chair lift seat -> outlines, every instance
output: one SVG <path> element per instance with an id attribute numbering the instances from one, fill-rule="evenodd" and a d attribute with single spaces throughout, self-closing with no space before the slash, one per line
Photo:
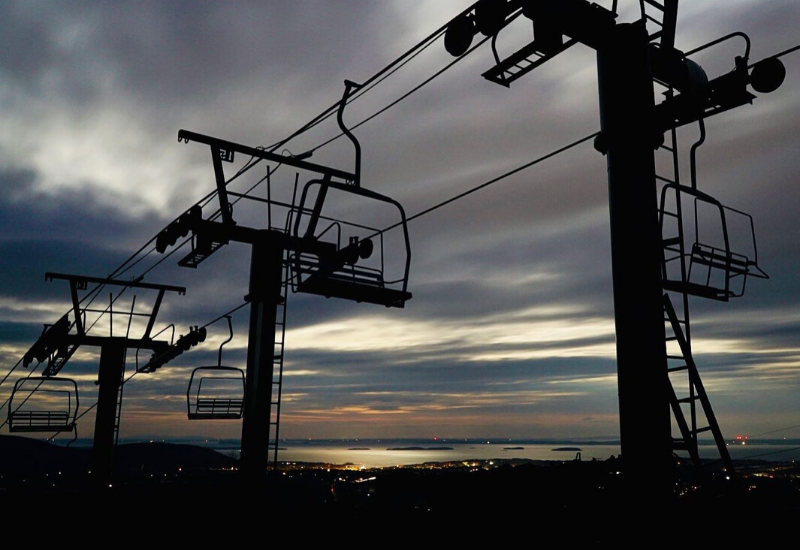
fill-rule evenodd
<path id="1" fill-rule="evenodd" d="M 380 277 L 371 280 L 367 277 L 348 277 L 346 273 L 336 272 L 328 274 L 317 272 L 309 275 L 298 284 L 298 291 L 301 292 L 331 297 L 341 298 L 358 302 L 372 303 L 389 307 L 403 307 L 405 302 L 412 297 L 411 293 L 406 291 L 384 287 Z"/>
<path id="2" fill-rule="evenodd" d="M 16 411 L 11 413 L 9 427 L 9 432 L 34 432 L 73 431 L 75 426 L 70 418 L 70 414 L 66 411 Z"/>
<path id="3" fill-rule="evenodd" d="M 17 380 L 8 401 L 8 414 L 7 421 L 9 428 L 9 432 L 71 432 L 76 431 L 77 412 L 79 405 L 79 399 L 77 383 L 72 379 L 41 376 L 35 377 L 31 376 Z M 22 402 L 17 405 L 18 393 L 29 393 Z M 33 385 L 38 382 L 37 386 L 31 390 L 25 389 L 25 384 Z M 41 395 L 51 396 L 48 400 L 42 401 Z M 45 407 L 51 407 L 48 411 Z"/>
<path id="4" fill-rule="evenodd" d="M 687 281 L 685 282 L 673 280 L 664 280 L 662 286 L 664 290 L 677 292 L 699 297 L 721 301 L 726 301 L 735 296 L 734 292 L 702 284 Z"/>
<path id="5" fill-rule="evenodd" d="M 734 274 L 745 275 L 749 273 L 749 267 L 750 263 L 746 257 L 742 255 L 733 253 L 727 254 L 723 251 L 719 249 L 699 243 L 695 243 L 692 248 L 692 256 L 691 261 L 707 267 L 718 269 L 723 269 Z"/>
<path id="6" fill-rule="evenodd" d="M 242 417 L 244 403 L 244 399 L 199 398 L 196 402 L 194 411 L 188 414 L 189 419 L 238 419 Z"/>

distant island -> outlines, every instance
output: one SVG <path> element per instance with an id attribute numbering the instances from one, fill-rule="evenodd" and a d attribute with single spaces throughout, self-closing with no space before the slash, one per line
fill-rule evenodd
<path id="1" fill-rule="evenodd" d="M 368 447 L 352 447 L 347 449 L 350 451 L 365 451 L 372 450 Z"/>
<path id="2" fill-rule="evenodd" d="M 392 448 L 388 448 L 385 450 L 392 451 L 426 451 L 449 450 L 454 450 L 454 447 L 396 447 Z"/>
<path id="3" fill-rule="evenodd" d="M 517 447 L 504 447 L 503 449 L 504 451 L 513 450 L 524 450 L 524 447 L 519 446 Z"/>
<path id="4" fill-rule="evenodd" d="M 559 447 L 551 450 L 552 451 L 582 451 L 582 449 L 578 447 Z"/>

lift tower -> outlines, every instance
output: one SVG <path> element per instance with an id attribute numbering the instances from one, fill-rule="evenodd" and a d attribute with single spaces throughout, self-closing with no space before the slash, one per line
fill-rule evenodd
<path id="1" fill-rule="evenodd" d="M 664 142 L 665 132 L 751 102 L 756 97 L 747 91 L 747 84 L 772 92 L 783 79 L 779 60 L 758 63 L 750 74 L 746 58 L 737 58 L 734 71 L 709 81 L 702 69 L 674 46 L 678 0 L 640 0 L 642 18 L 634 23 L 616 23 L 616 0 L 611 10 L 585 0 L 479 0 L 474 6 L 451 21 L 445 35 L 445 48 L 456 57 L 467 52 L 474 36 L 479 33 L 491 38 L 496 64 L 482 74 L 485 79 L 506 87 L 578 42 L 597 50 L 597 60 L 601 129 L 594 146 L 607 157 L 621 444 L 626 486 L 633 497 L 647 498 L 669 494 L 671 486 L 673 439 L 671 435 L 671 399 L 665 324 L 665 288 L 662 273 L 666 243 L 660 231 L 654 153 Z M 501 59 L 496 45 L 499 32 L 522 15 L 533 22 L 533 40 L 515 52 Z M 731 273 L 731 255 L 728 250 L 704 261 Z M 655 106 L 653 81 L 669 87 L 668 99 Z M 698 430 L 688 431 L 684 422 L 680 429 L 687 444 L 692 438 L 696 452 Z M 692 361 L 685 351 L 683 356 L 691 371 Z M 647 29 L 647 22 L 658 29 L 651 34 Z M 700 382 L 692 370 L 693 388 Z M 717 423 L 710 419 L 712 430 Z"/>
<path id="2" fill-rule="evenodd" d="M 103 487 L 108 484 L 112 473 L 114 445 L 118 434 L 123 380 L 127 349 L 148 349 L 160 354 L 171 346 L 169 341 L 153 339 L 152 331 L 163 299 L 166 292 L 186 293 L 184 287 L 57 273 L 45 273 L 46 281 L 65 280 L 69 283 L 72 305 L 73 324 L 66 322 L 67 317 L 46 331 L 23 358 L 23 363 L 26 367 L 35 360 L 39 362 L 48 361 L 43 374 L 45 378 L 56 377 L 80 346 L 95 346 L 101 349 L 98 379 L 98 398 L 93 445 L 91 470 L 95 485 Z M 130 310 L 114 311 L 112 298 L 106 309 L 92 309 L 79 299 L 79 292 L 87 291 L 89 284 L 96 285 L 158 291 L 150 312 L 135 311 L 135 296 Z M 99 335 L 91 333 L 86 325 L 87 314 L 95 313 L 108 316 L 109 335 Z M 131 324 L 134 318 L 145 319 L 147 323 L 140 338 L 130 338 Z M 127 328 L 124 334 L 114 334 L 114 316 L 127 317 Z"/>
<path id="3" fill-rule="evenodd" d="M 210 146 L 221 216 L 221 221 L 204 220 L 199 205 L 175 222 L 182 226 L 177 232 L 168 226 L 157 243 L 157 251 L 162 252 L 175 241 L 178 233 L 192 232 L 192 251 L 177 263 L 184 267 L 195 268 L 223 246 L 234 241 L 251 246 L 249 292 L 245 298 L 250 304 L 250 314 L 242 431 L 240 468 L 244 486 L 257 487 L 263 482 L 271 452 L 277 467 L 278 430 L 283 363 L 283 337 L 277 332 L 285 330 L 285 309 L 288 286 L 296 291 L 392 307 L 402 307 L 411 296 L 407 290 L 410 256 L 405 212 L 396 201 L 360 186 L 360 145 L 341 119 L 350 92 L 358 86 L 346 80 L 344 94 L 338 113 L 339 126 L 355 145 L 355 170 L 350 172 L 313 163 L 301 158 L 280 155 L 264 150 L 184 130 L 179 131 L 178 140 Z M 300 204 L 281 205 L 289 209 L 285 225 L 273 225 L 271 210 L 268 211 L 268 227 L 263 229 L 241 226 L 234 221 L 229 195 L 246 196 L 228 191 L 222 162 L 232 162 L 236 155 L 287 165 L 316 175 L 304 187 Z M 323 217 L 321 211 L 327 195 L 334 190 L 393 205 L 399 212 L 405 240 L 406 261 L 403 274 L 399 279 L 389 280 L 384 276 L 382 231 L 371 231 L 366 238 L 351 237 L 346 245 L 324 240 L 323 236 L 335 231 L 317 230 L 320 220 L 329 220 L 340 232 L 342 221 Z M 375 252 L 380 259 L 378 269 L 372 269 L 361 264 Z M 319 186 L 313 207 L 305 207 L 309 189 Z M 266 199 L 270 209 L 275 201 Z M 300 218 L 307 219 L 303 229 Z"/>

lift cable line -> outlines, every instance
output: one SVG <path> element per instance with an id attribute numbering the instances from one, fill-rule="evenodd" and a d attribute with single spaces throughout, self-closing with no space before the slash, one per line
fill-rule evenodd
<path id="1" fill-rule="evenodd" d="M 432 33 L 427 37 L 366 80 L 362 84 L 362 88 L 365 88 L 361 95 L 367 91 L 371 89 L 371 85 L 380 79 L 387 73 L 394 73 L 393 69 L 399 65 L 405 64 L 407 58 L 416 56 L 419 50 L 424 50 L 439 38 L 445 34 L 450 24 L 450 21 Z M 287 143 L 296 137 L 304 133 L 318 124 L 326 118 L 335 114 L 339 108 L 342 101 L 340 100 L 333 104 L 288 137 L 281 140 L 266 148 L 268 151 L 274 151 Z M 475 2 L 459 14 L 459 17 L 465 16 L 472 11 L 479 2 Z M 349 98 L 343 101 L 347 102 Z M 356 99 L 360 95 L 353 98 Z"/>
<path id="2" fill-rule="evenodd" d="M 419 90 L 441 75 L 452 67 L 465 57 L 490 40 L 490 37 L 486 37 L 478 43 L 470 48 L 464 55 L 453 60 L 431 76 L 392 102 L 361 121 L 350 128 L 352 130 L 356 129 L 395 106 Z M 345 135 L 346 133 L 342 132 L 310 150 L 312 153 Z"/>
<path id="3" fill-rule="evenodd" d="M 415 87 L 392 102 L 351 127 L 350 130 L 354 130 L 384 113 L 421 89 L 445 72 L 490 39 L 488 36 L 469 50 L 465 55 L 454 60 Z M 360 87 L 359 91 L 346 101 L 346 104 L 350 104 L 378 84 L 390 76 L 425 50 L 438 38 L 444 34 L 444 26 L 440 31 L 431 36 L 434 40 L 427 43 L 378 80 L 369 84 L 375 76 L 371 78 Z M 292 135 L 268 147 L 258 147 L 266 151 L 273 151 L 287 142 L 312 128 L 335 114 L 342 101 L 339 101 Z M 298 158 L 305 158 L 338 139 L 346 134 L 342 132 L 298 156 Z M 246 163 L 230 181 L 257 165 L 262 160 L 251 157 L 250 161 Z M 206 196 L 212 198 L 217 194 L 216 190 Z M 382 70 L 376 74 L 383 74 Z"/>
<path id="4" fill-rule="evenodd" d="M 800 50 L 800 45 L 797 45 L 770 56 L 764 59 L 775 58 L 779 58 L 794 52 Z M 757 64 L 758 63 L 753 64 L 749 66 L 751 67 Z"/>
<path id="5" fill-rule="evenodd" d="M 789 430 L 793 429 L 800 428 L 800 424 L 790 426 L 776 429 L 752 435 L 744 436 L 749 439 L 761 437 L 762 436 Z"/>
<path id="6" fill-rule="evenodd" d="M 418 91 L 441 75 L 462 59 L 488 41 L 489 37 L 483 40 L 471 48 L 465 55 L 454 60 L 425 80 L 386 106 L 351 127 L 350 131 L 359 127 L 384 113 Z M 289 137 L 268 147 L 261 147 L 257 148 L 267 151 L 273 151 L 290 140 L 308 130 L 326 118 L 333 116 L 337 111 L 333 108 L 338 108 L 342 101 L 336 103 L 317 118 L 324 117 L 318 120 L 316 119 L 308 124 L 303 129 L 299 130 Z M 230 182 L 255 166 L 262 160 L 251 157 L 250 161 L 243 166 L 235 175 L 226 182 L 226 187 Z M 345 132 L 342 132 L 309 150 L 298 158 L 311 154 L 333 142 L 345 135 Z M 427 47 L 434 42 L 430 42 L 405 60 L 391 71 L 384 75 L 382 79 L 372 84 L 372 86 L 386 78 L 427 48 Z M 215 190 L 210 193 L 199 202 L 207 201 L 210 202 L 219 191 Z M 270 175 L 268 174 L 249 189 L 245 194 L 246 195 L 262 183 Z M 371 79 L 361 86 L 360 90 L 354 98 L 355 100 L 368 90 L 363 89 Z M 168 258 L 164 257 L 146 271 L 146 274 Z M 222 211 L 218 210 L 210 220 L 217 219 Z M 181 247 L 190 241 L 189 238 L 180 245 Z M 444 34 L 444 30 L 437 34 L 436 38 Z M 232 204 L 236 204 L 242 197 L 238 197 Z M 347 104 L 352 103 L 352 99 L 345 102 Z M 273 174 L 277 166 L 272 171 Z M 382 71 L 376 74 L 380 74 L 384 71 Z"/>
<path id="7" fill-rule="evenodd" d="M 410 222 L 438 209 L 507 178 L 551 158 L 567 151 L 598 136 L 600 132 L 595 132 L 580 139 L 513 169 L 472 188 L 458 194 L 408 217 L 406 222 Z M 388 226 L 381 231 L 383 233 L 391 230 L 399 226 L 399 223 Z"/>
<path id="8" fill-rule="evenodd" d="M 746 460 L 768 456 L 771 456 L 779 454 L 797 451 L 800 451 L 800 447 L 792 447 L 794 448 L 785 449 L 774 451 L 766 452 L 752 455 L 748 455 L 740 458 L 739 460 Z"/>
<path id="9" fill-rule="evenodd" d="M 444 34 L 443 29 L 430 41 L 407 58 L 401 63 L 397 65 L 390 71 L 386 73 L 379 79 L 370 84 L 368 83 L 348 100 L 347 105 L 351 104 L 402 68 L 434 43 L 440 37 Z M 300 133 L 308 131 L 336 114 L 339 103 L 338 102 L 328 109 L 311 122 L 305 126 Z M 277 149 L 283 142 L 278 142 L 264 149 L 270 150 Z M 313 153 L 322 146 L 318 146 L 309 151 Z M 284 143 L 296 136 L 292 136 L 283 141 Z M 355 129 L 358 125 L 353 127 Z"/>

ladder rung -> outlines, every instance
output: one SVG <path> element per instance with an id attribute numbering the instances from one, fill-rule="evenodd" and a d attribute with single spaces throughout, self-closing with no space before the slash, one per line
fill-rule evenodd
<path id="1" fill-rule="evenodd" d="M 712 430 L 711 426 L 705 426 L 707 427 L 699 428 L 697 429 L 692 432 L 691 433 L 695 435 Z"/>
<path id="2" fill-rule="evenodd" d="M 666 336 L 666 341 L 674 341 L 678 339 L 677 336 L 668 336 L 667 338 Z"/>
<path id="3" fill-rule="evenodd" d="M 668 211 L 662 210 L 662 214 L 673 217 L 678 218 L 678 215 L 679 214 Z"/>
<path id="4" fill-rule="evenodd" d="M 674 152 L 674 149 L 675 148 L 664 145 L 661 145 L 661 148 L 671 152 Z"/>
<path id="5" fill-rule="evenodd" d="M 672 355 L 668 354 L 667 357 L 667 359 L 678 359 L 683 360 L 685 356 L 681 355 Z"/>
<path id="6" fill-rule="evenodd" d="M 666 178 L 662 176 L 656 175 L 656 179 L 666 182 L 666 183 L 675 184 L 676 182 L 670 179 Z"/>
<path id="7" fill-rule="evenodd" d="M 663 5 L 658 3 L 654 0 L 644 0 L 644 2 L 650 5 L 663 12 L 665 9 Z"/>
<path id="8" fill-rule="evenodd" d="M 645 16 L 647 19 L 660 26 L 663 26 L 662 22 L 649 15 L 646 14 Z"/>
<path id="9" fill-rule="evenodd" d="M 675 245 L 679 245 L 680 244 L 682 240 L 680 236 L 675 236 L 677 237 L 665 238 L 667 239 L 662 239 L 662 243 L 664 248 Z"/>
<path id="10" fill-rule="evenodd" d="M 688 397 L 680 399 L 678 399 L 678 403 L 691 403 L 691 402 L 699 400 L 699 396 L 695 394 L 695 396 Z"/>

